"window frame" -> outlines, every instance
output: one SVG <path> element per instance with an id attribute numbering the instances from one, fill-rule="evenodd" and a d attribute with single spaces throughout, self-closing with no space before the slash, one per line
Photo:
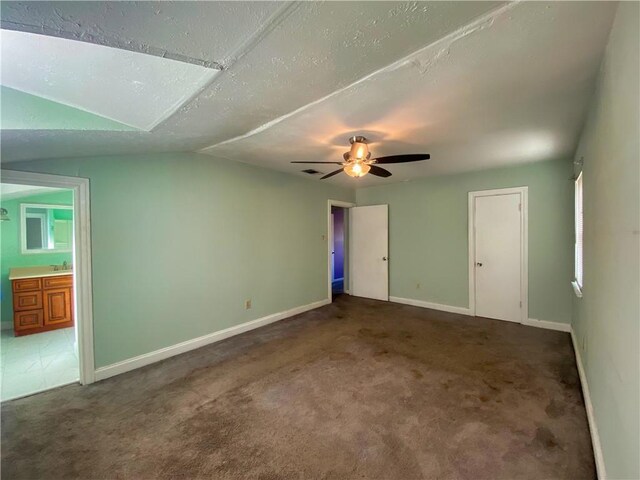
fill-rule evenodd
<path id="1" fill-rule="evenodd" d="M 574 197 L 574 279 L 572 283 L 577 296 L 582 298 L 582 292 L 584 284 L 584 191 L 583 174 L 581 171 L 575 180 L 574 185 L 575 190 Z"/>

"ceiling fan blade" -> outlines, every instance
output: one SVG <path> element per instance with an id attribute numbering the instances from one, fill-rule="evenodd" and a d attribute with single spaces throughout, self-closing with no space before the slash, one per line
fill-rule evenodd
<path id="1" fill-rule="evenodd" d="M 321 179 L 325 179 L 333 176 L 337 174 L 342 172 L 343 170 L 344 169 L 339 169 L 337 170 L 332 172 L 322 177 L 321 178 Z"/>
<path id="2" fill-rule="evenodd" d="M 430 158 L 430 154 L 407 154 L 405 155 L 396 155 L 381 157 L 374 159 L 373 162 L 377 164 L 387 164 L 402 163 L 413 162 L 417 161 L 426 160 Z"/>
<path id="3" fill-rule="evenodd" d="M 386 178 L 391 176 L 393 174 L 387 170 L 381 167 L 374 165 L 370 165 L 370 169 L 369 173 L 376 176 Z"/>
<path id="4" fill-rule="evenodd" d="M 325 162 L 305 161 L 293 161 L 289 163 L 300 164 L 331 164 L 342 165 L 342 162 Z"/>

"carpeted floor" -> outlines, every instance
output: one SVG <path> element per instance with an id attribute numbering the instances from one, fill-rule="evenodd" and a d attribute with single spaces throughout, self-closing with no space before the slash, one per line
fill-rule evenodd
<path id="1" fill-rule="evenodd" d="M 157 478 L 274 479 L 278 478 L 369 479 L 594 479 L 595 471 L 587 421 L 569 334 L 503 322 L 462 316 L 413 307 L 341 296 L 334 304 L 88 387 L 70 386 L 2 405 L 2 478 L 20 479 L 103 478 L 153 479 Z"/>

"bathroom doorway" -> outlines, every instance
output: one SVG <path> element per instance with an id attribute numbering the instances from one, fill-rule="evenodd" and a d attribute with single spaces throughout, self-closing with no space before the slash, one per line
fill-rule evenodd
<path id="1" fill-rule="evenodd" d="M 0 357 L 1 365 L 0 398 L 3 402 L 74 383 L 91 383 L 94 375 L 87 375 L 87 369 L 93 370 L 93 344 L 86 341 L 88 333 L 85 302 L 79 301 L 79 295 L 86 293 L 86 278 L 79 284 L 77 264 L 86 265 L 86 256 L 79 252 L 77 238 L 85 245 L 86 241 L 77 229 L 86 225 L 79 202 L 89 192 L 80 186 L 87 180 L 17 172 L 2 171 L 0 193 L 1 275 Z"/>
<path id="2" fill-rule="evenodd" d="M 2 367 L 2 384 L 0 398 L 4 401 L 79 381 L 79 364 L 77 340 L 74 317 L 73 258 L 73 190 L 69 189 L 0 183 L 0 202 L 2 210 L 1 233 L 1 322 L 0 340 Z"/>

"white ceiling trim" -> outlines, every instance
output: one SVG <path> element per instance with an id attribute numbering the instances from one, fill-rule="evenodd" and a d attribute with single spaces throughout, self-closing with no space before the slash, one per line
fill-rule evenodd
<path id="1" fill-rule="evenodd" d="M 332 98 L 372 79 L 379 75 L 394 71 L 413 62 L 437 48 L 438 54 L 429 56 L 432 60 L 456 42 L 475 32 L 491 26 L 496 18 L 510 11 L 521 2 L 518 0 L 504 5 L 493 10 L 458 29 L 416 51 L 411 54 L 373 72 L 342 88 L 336 90 L 325 96 L 298 108 L 286 114 L 272 120 L 246 133 L 203 148 L 198 152 L 207 154 L 212 149 L 248 138 L 263 132 L 276 125 Z"/>
<path id="2" fill-rule="evenodd" d="M 348 137 L 360 134 L 369 138 L 373 156 L 419 153 L 431 153 L 431 160 L 408 165 L 391 165 L 392 178 L 382 179 L 369 175 L 355 181 L 343 174 L 324 181 L 347 186 L 364 186 L 401 181 L 419 177 L 474 171 L 541 161 L 567 159 L 572 155 L 593 89 L 615 10 L 615 4 L 558 2 L 554 3 L 520 2 L 483 16 L 428 46 L 354 83 L 275 121 L 228 141 L 220 142 L 200 152 L 300 175 L 300 167 L 290 161 L 337 161 L 348 148 Z M 317 169 L 327 174 L 332 168 L 321 164 Z"/>

